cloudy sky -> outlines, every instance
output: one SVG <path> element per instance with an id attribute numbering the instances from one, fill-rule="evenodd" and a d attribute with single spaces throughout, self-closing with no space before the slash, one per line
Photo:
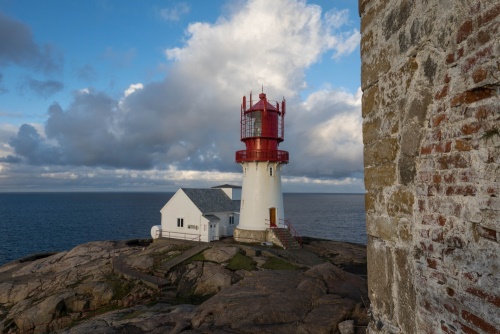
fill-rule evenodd
<path id="1" fill-rule="evenodd" d="M 235 151 L 245 148 L 239 140 L 240 99 L 252 91 L 257 95 L 263 89 L 271 100 L 286 99 L 285 140 L 279 148 L 290 152 L 290 163 L 283 168 L 283 189 L 287 192 L 363 192 L 359 39 L 359 20 L 356 0 L 248 0 L 132 1 L 107 0 L 71 1 L 0 0 L 0 191 L 174 191 L 181 187 L 206 187 L 224 183 L 241 184 L 241 167 L 234 162 Z"/>

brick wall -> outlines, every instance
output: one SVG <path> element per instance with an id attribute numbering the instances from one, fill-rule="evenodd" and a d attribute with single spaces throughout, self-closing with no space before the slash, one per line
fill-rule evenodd
<path id="1" fill-rule="evenodd" d="M 362 106 L 368 243 L 368 278 L 372 317 L 369 333 L 500 333 L 500 45 L 500 2 L 493 0 L 476 1 L 458 0 L 360 0 L 362 77 L 363 102 Z"/>

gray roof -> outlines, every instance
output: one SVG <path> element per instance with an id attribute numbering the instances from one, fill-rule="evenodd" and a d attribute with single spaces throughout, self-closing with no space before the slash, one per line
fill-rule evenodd
<path id="1" fill-rule="evenodd" d="M 209 215 L 204 215 L 204 217 L 208 219 L 211 222 L 219 222 L 220 220 L 220 218 L 215 215 L 207 214 Z"/>
<path id="2" fill-rule="evenodd" d="M 226 188 L 239 189 L 243 188 L 241 186 L 226 184 L 222 185 L 212 187 L 212 189 L 221 188 Z"/>
<path id="3" fill-rule="evenodd" d="M 225 212 L 240 212 L 240 200 L 232 200 L 226 195 L 222 189 L 201 189 L 185 188 L 181 188 L 184 192 L 189 198 L 198 208 L 202 213 Z"/>

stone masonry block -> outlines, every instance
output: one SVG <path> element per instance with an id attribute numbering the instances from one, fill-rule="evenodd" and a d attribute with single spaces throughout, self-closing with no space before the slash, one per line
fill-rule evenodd
<path id="1" fill-rule="evenodd" d="M 393 163 L 387 163 L 387 164 L 371 167 L 365 167 L 365 186 L 367 190 L 368 190 L 390 186 L 394 184 L 396 180 L 396 165 Z"/>

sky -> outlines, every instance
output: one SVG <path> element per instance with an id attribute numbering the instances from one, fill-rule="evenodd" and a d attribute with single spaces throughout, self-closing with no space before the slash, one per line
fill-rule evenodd
<path id="1" fill-rule="evenodd" d="M 240 140 L 240 107 L 243 96 L 253 92 L 254 100 L 263 89 L 270 101 L 286 99 L 285 138 L 279 149 L 290 151 L 290 162 L 282 168 L 283 192 L 364 193 L 359 44 L 360 35 L 356 0 L 230 0 L 154 1 L 104 0 L 70 1 L 0 0 L 0 192 L 71 191 L 175 191 L 181 187 L 208 187 L 223 184 L 242 184 L 241 166 L 235 163 L 235 152 L 246 148 Z"/>

